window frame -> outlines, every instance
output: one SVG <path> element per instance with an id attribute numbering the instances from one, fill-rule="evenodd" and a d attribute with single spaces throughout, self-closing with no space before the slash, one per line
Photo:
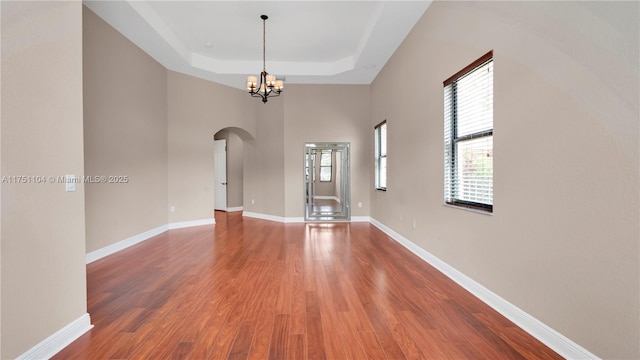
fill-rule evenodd
<path id="1" fill-rule="evenodd" d="M 457 81 L 466 76 L 471 74 L 483 66 L 493 61 L 493 50 L 491 50 L 443 82 L 444 91 L 447 92 L 447 87 L 451 85 L 453 102 L 452 119 L 447 119 L 446 103 L 444 116 L 445 126 L 445 204 L 453 206 L 476 210 L 488 213 L 493 213 L 493 200 L 492 204 L 463 200 L 455 198 L 455 192 L 453 189 L 453 180 L 456 176 L 457 171 L 456 166 L 458 162 L 457 144 L 466 141 L 488 137 L 493 137 L 494 124 L 492 117 L 491 128 L 460 136 L 457 135 L 458 126 L 457 111 L 455 103 L 457 99 Z M 450 144 L 446 142 L 447 134 L 449 130 Z M 494 182 L 492 176 L 491 183 L 491 188 L 493 189 Z M 447 122 L 450 122 L 450 129 L 447 128 Z M 492 102 L 493 100 L 493 87 L 492 89 Z M 450 151 L 450 157 L 446 154 Z M 446 148 L 449 144 L 449 149 Z"/>
<path id="2" fill-rule="evenodd" d="M 374 127 L 374 153 L 375 161 L 374 182 L 375 190 L 384 191 L 388 190 L 385 182 L 385 186 L 380 186 L 380 179 L 382 171 L 381 166 L 382 158 L 387 159 L 388 147 L 387 141 L 385 141 L 385 148 L 387 151 L 382 155 L 381 146 L 382 131 L 383 125 L 385 130 L 385 140 L 388 140 L 387 120 L 385 119 Z M 385 167 L 385 179 L 387 179 L 386 172 L 387 167 Z"/>

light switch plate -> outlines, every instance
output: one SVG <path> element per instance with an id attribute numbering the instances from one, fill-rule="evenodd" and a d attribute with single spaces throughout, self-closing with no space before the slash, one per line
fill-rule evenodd
<path id="1" fill-rule="evenodd" d="M 65 175 L 65 186 L 66 192 L 75 192 L 76 190 L 76 177 L 73 175 Z"/>

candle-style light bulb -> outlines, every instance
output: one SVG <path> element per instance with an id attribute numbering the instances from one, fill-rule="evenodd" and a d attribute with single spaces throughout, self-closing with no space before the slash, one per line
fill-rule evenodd
<path id="1" fill-rule="evenodd" d="M 248 76 L 247 81 L 247 90 L 255 90 L 257 86 L 257 77 L 255 76 Z"/>

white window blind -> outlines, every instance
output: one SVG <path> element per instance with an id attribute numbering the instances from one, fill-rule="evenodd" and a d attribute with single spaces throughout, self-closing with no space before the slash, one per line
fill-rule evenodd
<path id="1" fill-rule="evenodd" d="M 374 130 L 375 136 L 375 187 L 379 190 L 386 190 L 387 184 L 387 126 L 386 120 L 376 126 Z"/>
<path id="2" fill-rule="evenodd" d="M 493 212 L 493 65 L 492 52 L 490 52 L 444 82 L 444 95 L 445 131 L 444 136 L 445 150 L 444 154 L 445 194 L 445 202 L 449 204 L 479 209 Z"/>

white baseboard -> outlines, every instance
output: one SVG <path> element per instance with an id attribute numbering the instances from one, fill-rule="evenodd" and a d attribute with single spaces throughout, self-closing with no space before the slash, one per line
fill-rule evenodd
<path id="1" fill-rule="evenodd" d="M 282 223 L 286 222 L 284 217 L 283 217 L 272 215 L 257 213 L 245 211 L 244 210 L 242 216 L 244 217 L 248 217 L 277 222 L 281 222 Z"/>
<path id="2" fill-rule="evenodd" d="M 227 208 L 226 212 L 234 212 L 243 211 L 243 206 L 238 206 L 240 207 L 231 207 Z"/>
<path id="3" fill-rule="evenodd" d="M 139 243 L 148 239 L 154 236 L 161 234 L 169 229 L 169 225 L 163 225 L 158 227 L 115 243 L 89 253 L 86 256 L 86 263 L 88 264 L 107 256 Z"/>
<path id="4" fill-rule="evenodd" d="M 93 327 L 90 321 L 90 315 L 86 313 L 42 341 L 21 355 L 16 358 L 17 360 L 40 359 L 49 359 L 66 347 Z"/>
<path id="5" fill-rule="evenodd" d="M 177 222 L 164 225 L 158 227 L 115 243 L 94 251 L 87 254 L 85 260 L 87 264 L 91 263 L 100 259 L 149 239 L 166 231 L 172 229 L 177 229 L 195 226 L 208 225 L 215 224 L 215 218 L 211 218 L 209 219 L 204 219 L 191 221 Z"/>
<path id="6" fill-rule="evenodd" d="M 478 298 L 534 337 L 567 359 L 599 359 L 598 357 L 563 335 L 519 308 L 465 275 L 451 266 L 375 219 L 371 217 L 371 223 L 394 240 L 434 267 Z"/>
<path id="7" fill-rule="evenodd" d="M 196 226 L 209 225 L 215 224 L 215 220 L 214 218 L 210 218 L 208 219 L 203 219 L 199 220 L 187 221 L 171 223 L 168 225 L 168 229 L 177 229 Z"/>
<path id="8" fill-rule="evenodd" d="M 283 217 L 265 214 L 244 211 L 242 216 L 254 218 L 284 223 L 301 223 L 305 222 L 304 217 Z M 368 216 L 352 216 L 350 222 L 370 222 L 370 217 Z"/>
<path id="9" fill-rule="evenodd" d="M 304 222 L 304 217 L 284 217 L 266 214 L 257 213 L 245 211 L 243 211 L 243 217 L 248 217 L 277 222 L 284 223 L 299 223 Z"/>

